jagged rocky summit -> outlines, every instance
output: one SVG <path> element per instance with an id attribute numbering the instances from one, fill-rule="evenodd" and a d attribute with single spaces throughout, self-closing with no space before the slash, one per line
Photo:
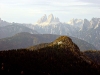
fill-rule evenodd
<path id="1" fill-rule="evenodd" d="M 53 14 L 50 14 L 47 18 L 46 13 L 44 16 L 39 19 L 36 23 L 36 25 L 48 26 L 46 25 L 51 24 L 55 24 L 60 23 L 60 22 L 58 17 L 54 17 Z"/>

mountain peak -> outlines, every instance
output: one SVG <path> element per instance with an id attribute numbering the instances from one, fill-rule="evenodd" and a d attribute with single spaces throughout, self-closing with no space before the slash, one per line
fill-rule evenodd
<path id="1" fill-rule="evenodd" d="M 0 22 L 2 22 L 2 19 L 0 17 Z"/>
<path id="2" fill-rule="evenodd" d="M 46 26 L 50 24 L 58 24 L 60 22 L 58 17 L 54 17 L 53 14 L 50 14 L 48 17 L 48 19 L 45 13 L 44 16 L 38 20 L 36 24 L 39 25 Z"/>
<path id="3" fill-rule="evenodd" d="M 71 51 L 76 53 L 80 53 L 80 51 L 78 47 L 75 43 L 72 42 L 71 38 L 70 38 L 67 36 L 60 36 L 60 37 L 56 39 L 53 43 L 54 44 L 60 45 L 60 44 L 65 48 L 68 50 L 72 50 Z"/>
<path id="4" fill-rule="evenodd" d="M 74 19 L 72 19 L 68 22 L 67 23 L 67 24 L 74 25 Z"/>
<path id="5" fill-rule="evenodd" d="M 1 19 L 0 17 L 0 21 L 1 23 Z"/>
<path id="6" fill-rule="evenodd" d="M 54 22 L 60 22 L 58 17 L 55 17 Z"/>
<path id="7" fill-rule="evenodd" d="M 67 21 L 67 24 L 71 25 L 80 29 L 81 27 L 82 29 L 83 24 L 83 20 L 81 19 L 73 19 L 75 18 L 71 19 L 68 23 Z"/>
<path id="8" fill-rule="evenodd" d="M 39 24 L 45 22 L 47 19 L 47 17 L 45 13 L 44 16 L 40 18 L 37 22 Z"/>
<path id="9" fill-rule="evenodd" d="M 54 21 L 54 17 L 53 14 L 50 14 L 48 17 L 47 22 L 50 23 Z"/>

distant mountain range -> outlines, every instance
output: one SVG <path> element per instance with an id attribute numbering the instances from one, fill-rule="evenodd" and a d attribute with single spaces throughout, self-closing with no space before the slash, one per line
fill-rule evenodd
<path id="1" fill-rule="evenodd" d="M 38 34 L 38 32 L 34 30 L 29 28 L 22 25 L 11 24 L 13 25 L 9 25 L 1 27 L 0 28 L 0 39 L 3 38 L 10 37 L 18 33 L 23 32 L 28 32 L 32 34 Z"/>
<path id="2" fill-rule="evenodd" d="M 0 27 L 7 26 L 7 25 L 11 25 L 13 23 L 11 23 L 4 21 L 0 18 Z"/>
<path id="3" fill-rule="evenodd" d="M 5 50 L 16 49 L 25 48 L 36 45 L 43 43 L 49 43 L 53 41 L 61 35 L 46 34 L 31 34 L 27 32 L 21 32 L 23 33 L 19 33 L 11 37 L 7 38 L 0 39 L 0 50 Z M 93 49 L 91 50 L 96 50 L 96 48 L 92 45 L 82 40 L 72 37 L 70 37 L 75 44 L 77 44 L 80 49 L 80 50 L 84 51 L 82 50 L 88 50 Z"/>
<path id="4" fill-rule="evenodd" d="M 11 25 L 15 25 L 13 26 L 17 25 L 26 27 L 32 29 L 30 30 L 34 30 L 37 32 L 35 33 L 46 34 L 51 34 L 62 35 L 66 35 L 78 38 L 88 42 L 89 43 L 93 45 L 99 50 L 100 50 L 100 45 L 99 47 L 100 43 L 100 30 L 99 32 L 100 28 L 100 18 L 92 18 L 89 22 L 87 19 L 81 20 L 83 19 L 73 19 L 68 22 L 63 23 L 61 22 L 60 22 L 59 18 L 53 16 L 53 14 L 50 14 L 48 17 L 45 15 L 38 20 L 35 24 L 21 24 L 13 23 L 9 23 L 0 19 L 0 27 L 1 29 L 0 30 L 1 30 L 3 31 L 0 31 L 1 32 L 2 34 L 1 33 L 0 35 L 2 35 L 1 38 L 4 38 L 2 37 L 4 32 L 5 32 L 5 35 L 7 34 L 8 35 L 5 30 L 2 30 L 3 29 L 5 29 L 12 34 L 13 32 L 12 28 L 10 29 L 6 29 L 6 26 L 10 27 Z M 2 26 L 4 28 L 1 28 Z M 16 27 L 15 30 L 17 30 Z M 29 32 L 31 31 L 26 31 Z M 8 36 L 6 36 L 4 36 L 6 37 Z"/>
<path id="5" fill-rule="evenodd" d="M 53 16 L 51 15 L 50 14 L 51 19 L 49 19 L 53 21 L 50 23 L 47 24 L 49 25 L 45 25 L 43 21 L 40 19 L 42 22 L 40 23 L 36 22 L 38 23 L 35 25 L 33 25 L 34 30 L 35 29 L 35 27 L 38 32 L 42 32 L 42 34 L 45 33 L 56 34 L 72 36 L 86 41 L 89 43 L 93 44 L 97 49 L 100 49 L 100 45 L 99 47 L 100 43 L 100 40 L 99 42 L 100 38 L 100 30 L 99 32 L 100 28 L 100 18 L 92 18 L 89 22 L 87 19 L 81 20 L 83 19 L 73 19 L 68 22 L 64 23 L 60 22 L 61 21 L 54 22 Z"/>

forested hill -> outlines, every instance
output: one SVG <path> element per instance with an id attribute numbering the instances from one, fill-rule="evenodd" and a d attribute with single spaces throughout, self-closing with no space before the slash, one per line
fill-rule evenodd
<path id="1" fill-rule="evenodd" d="M 19 33 L 13 36 L 8 38 L 0 39 L 0 50 L 4 50 L 15 49 L 25 48 L 36 45 L 43 43 L 48 43 L 52 42 L 57 38 L 62 35 L 47 34 L 31 34 L 27 32 L 21 32 L 23 33 Z M 70 37 L 75 44 L 77 44 L 81 51 L 82 50 L 96 50 L 96 48 L 92 45 L 87 42 L 74 37 Z"/>
<path id="2" fill-rule="evenodd" d="M 80 51 L 77 45 L 73 43 L 71 39 L 69 37 L 65 36 L 62 36 L 60 37 L 53 42 L 49 44 L 49 46 L 42 48 L 41 48 L 37 50 L 31 50 L 33 51 L 25 49 L 13 50 L 4 51 L 0 51 L 0 65 L 1 63 L 0 67 L 1 67 L 0 71 L 0 75 L 2 74 L 5 75 L 68 75 L 66 74 L 70 75 L 74 75 L 72 74 L 79 75 L 100 75 L 100 66 L 96 64 L 90 59 L 82 53 Z"/>

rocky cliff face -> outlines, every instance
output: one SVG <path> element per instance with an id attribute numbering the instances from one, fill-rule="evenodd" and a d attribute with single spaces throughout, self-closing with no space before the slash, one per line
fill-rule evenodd
<path id="1" fill-rule="evenodd" d="M 40 24 L 48 20 L 47 19 L 46 13 L 44 16 L 40 18 L 37 22 L 37 24 Z"/>
<path id="2" fill-rule="evenodd" d="M 37 25 L 43 26 L 47 26 L 51 24 L 56 24 L 60 22 L 59 19 L 59 18 L 53 16 L 53 14 L 50 14 L 48 17 L 45 15 L 38 20 L 36 24 Z"/>

